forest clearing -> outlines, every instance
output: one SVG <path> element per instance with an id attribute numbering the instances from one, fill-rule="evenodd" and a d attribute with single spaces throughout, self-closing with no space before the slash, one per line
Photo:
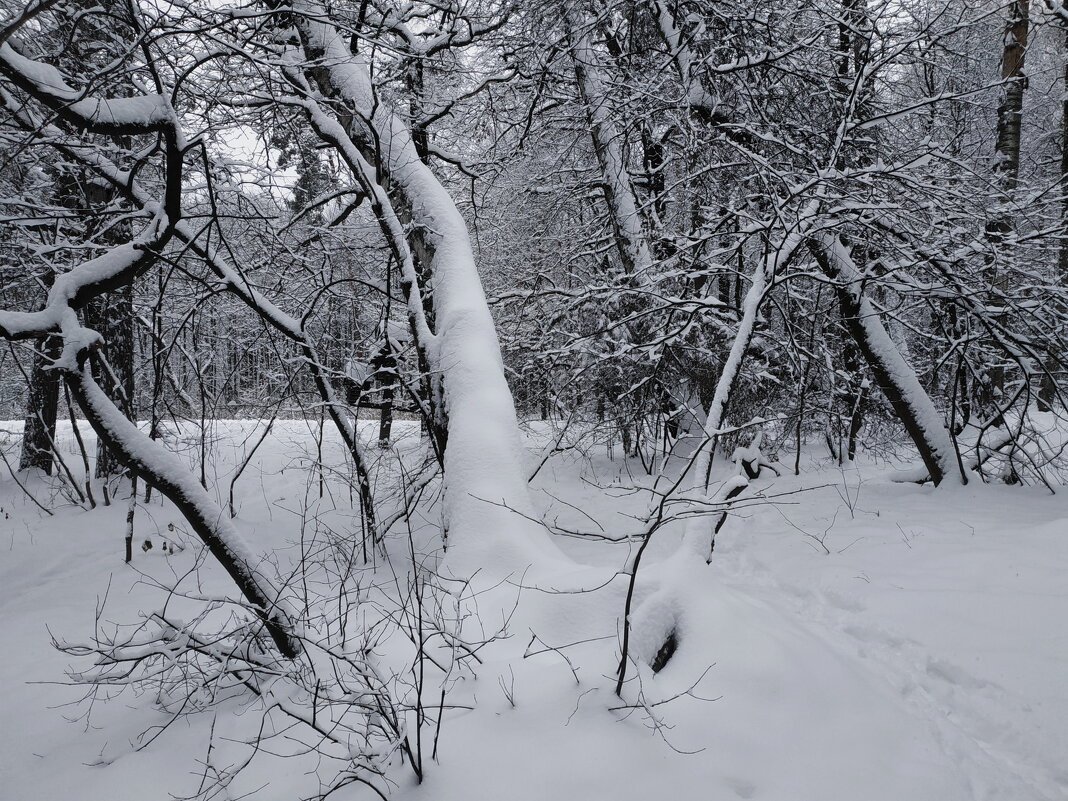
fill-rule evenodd
<path id="1" fill-rule="evenodd" d="M 1068 6 L 1060 0 L 791 0 L 775 5 L 696 0 L 0 0 L 0 643 L 0 801 L 173 798 L 191 801 L 598 799 L 1061 801 L 1068 793 Z"/>

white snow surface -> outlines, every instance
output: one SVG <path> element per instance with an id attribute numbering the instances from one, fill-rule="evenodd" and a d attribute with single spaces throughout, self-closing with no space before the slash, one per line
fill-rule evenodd
<path id="1" fill-rule="evenodd" d="M 557 537 L 573 564 L 523 590 L 507 584 L 478 598 L 484 628 L 495 629 L 520 592 L 504 638 L 483 648 L 476 675 L 451 688 L 438 746 L 421 785 L 395 760 L 393 797 L 407 801 L 578 799 L 715 799 L 915 801 L 1057 801 L 1068 796 L 1068 583 L 1068 492 L 981 484 L 935 488 L 898 483 L 892 466 L 867 462 L 841 469 L 805 451 L 800 477 L 758 478 L 742 497 L 806 490 L 771 504 L 742 503 L 720 532 L 712 565 L 691 560 L 664 570 L 686 527 L 677 522 L 656 533 L 638 578 L 631 677 L 620 702 L 612 693 L 626 580 L 612 577 L 636 546 Z M 122 564 L 126 502 L 83 512 L 43 481 L 22 476 L 29 490 L 58 507 L 50 518 L 29 502 L 0 465 L 0 642 L 0 798 L 105 801 L 191 795 L 200 782 L 213 716 L 210 712 L 184 719 L 146 747 L 141 732 L 166 720 L 150 693 L 86 706 L 65 706 L 82 692 L 58 684 L 68 666 L 87 667 L 51 648 L 50 637 L 85 640 L 106 593 L 105 620 L 128 624 L 163 601 L 155 581 L 173 580 L 192 566 L 197 548 L 170 506 L 157 501 L 136 511 L 137 537 L 153 537 L 158 547 Z M 358 518 L 333 475 L 321 500 L 306 465 L 315 453 L 307 423 L 279 420 L 237 486 L 238 527 L 251 547 L 285 566 L 299 554 L 301 509 L 338 528 Z M 603 450 L 583 458 L 558 453 L 532 482 L 534 506 L 563 527 L 622 535 L 638 531 L 647 496 L 593 485 L 647 486 L 639 464 L 607 459 Z M 315 760 L 258 758 L 228 793 L 268 801 L 306 797 L 318 787 Z M 209 472 L 224 495 L 232 471 L 262 430 L 263 422 L 214 422 Z M 217 713 L 215 763 L 235 762 L 248 754 L 218 738 L 244 734 L 259 718 L 229 701 Z M 679 650 L 655 676 L 647 664 L 673 628 Z M 208 563 L 202 572 L 203 593 L 233 593 L 221 572 Z M 12 460 L 21 423 L 0 423 L 0 445 Z M 343 466 L 343 447 L 329 431 L 324 458 Z M 414 448 L 415 426 L 398 421 L 400 450 Z M 348 801 L 373 797 L 367 789 L 352 785 L 330 797 Z M 199 440 L 193 430 L 167 434 L 173 448 Z M 68 425 L 60 427 L 63 451 L 77 471 Z M 417 545 L 438 525 L 432 517 L 416 522 Z M 182 542 L 186 550 L 164 556 L 159 538 Z M 552 433 L 539 428 L 526 442 L 534 450 Z M 720 482 L 734 467 L 717 461 L 712 478 Z M 658 704 L 696 684 L 693 695 Z M 375 473 L 382 491 L 387 454 Z M 614 709 L 642 699 L 648 709 Z M 551 588 L 590 590 L 579 594 L 549 593 Z"/>

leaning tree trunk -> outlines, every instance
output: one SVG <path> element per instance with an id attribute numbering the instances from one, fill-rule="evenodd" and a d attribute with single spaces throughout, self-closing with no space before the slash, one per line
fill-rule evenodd
<path id="1" fill-rule="evenodd" d="M 152 216 L 136 237 L 56 277 L 43 310 L 31 313 L 0 310 L 0 338 L 11 340 L 41 339 L 57 334 L 63 343 L 56 365 L 89 422 L 118 459 L 155 486 L 172 501 L 231 576 L 283 656 L 294 657 L 300 653 L 299 636 L 294 627 L 295 615 L 287 610 L 283 598 L 219 506 L 176 457 L 132 423 L 95 382 L 87 362 L 103 342 L 99 333 L 84 327 L 77 313 L 94 299 L 128 286 L 151 267 L 172 238 L 182 212 L 184 136 L 179 126 L 177 115 L 166 94 L 97 98 L 72 102 L 69 91 L 46 78 L 52 75 L 44 65 L 13 53 L 6 44 L 0 47 L 0 80 L 5 98 L 10 96 L 10 87 L 15 86 L 83 134 L 123 137 L 147 134 L 159 137 L 164 179 L 163 192 L 157 194 Z M 37 126 L 35 132 L 48 130 L 48 135 L 62 141 L 63 133 L 49 126 Z M 12 114 L 22 121 L 22 109 L 15 109 Z"/>
<path id="2" fill-rule="evenodd" d="M 304 70 L 310 83 L 331 100 L 338 117 L 333 120 L 321 119 L 322 109 L 305 106 L 324 135 L 340 123 L 346 140 L 355 145 L 363 159 L 376 167 L 375 185 L 368 186 L 392 230 L 394 217 L 410 222 L 410 249 L 432 275 L 435 337 L 431 367 L 441 374 L 448 433 L 444 454 L 444 509 L 449 537 L 448 565 L 462 574 L 489 568 L 512 570 L 559 556 L 541 527 L 531 522 L 533 507 L 527 486 L 515 407 L 505 377 L 498 338 L 480 280 L 466 223 L 451 197 L 419 154 L 409 128 L 372 86 L 368 58 L 351 50 L 319 0 L 290 0 L 310 64 Z M 381 186 L 389 187 L 389 198 L 379 196 Z"/>
<path id="3" fill-rule="evenodd" d="M 967 478 L 958 461 L 953 443 L 940 415 L 912 369 L 903 358 L 884 327 L 876 310 L 863 291 L 864 279 L 837 235 L 822 233 L 808 238 L 809 246 L 820 268 L 836 285 L 843 320 L 881 389 L 906 429 L 916 447 L 932 481 L 936 485 L 947 479 L 967 483 Z"/>
<path id="4" fill-rule="evenodd" d="M 702 442 L 691 466 L 695 494 L 706 494 L 715 449 L 733 392 L 754 334 L 768 285 L 782 265 L 790 260 L 811 224 L 817 207 L 813 202 L 806 209 L 801 218 L 785 236 L 777 248 L 763 257 L 752 273 L 749 289 L 741 303 L 742 312 L 731 348 L 725 358 L 705 420 Z M 714 520 L 706 515 L 694 514 L 689 521 L 679 550 L 695 558 L 706 559 L 711 550 Z"/>
<path id="5" fill-rule="evenodd" d="M 67 370 L 67 381 L 78 404 L 100 439 L 119 462 L 149 482 L 172 502 L 230 576 L 261 619 L 269 635 L 284 656 L 291 658 L 299 655 L 301 647 L 294 629 L 296 614 L 289 610 L 279 590 L 257 564 L 259 560 L 247 546 L 222 509 L 179 460 L 156 440 L 152 440 L 122 413 L 92 377 L 89 366 L 85 365 L 81 370 Z"/>

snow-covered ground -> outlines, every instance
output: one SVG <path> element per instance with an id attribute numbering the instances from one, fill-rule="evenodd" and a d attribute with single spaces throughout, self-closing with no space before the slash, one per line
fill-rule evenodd
<path id="1" fill-rule="evenodd" d="M 836 466 L 808 458 L 799 477 L 759 478 L 750 489 L 777 500 L 744 502 L 719 534 L 713 563 L 669 572 L 662 567 L 685 528 L 680 521 L 657 531 L 638 575 L 633 633 L 636 655 L 647 664 L 661 643 L 665 619 L 678 628 L 679 649 L 659 674 L 632 666 L 622 701 L 612 694 L 627 578 L 616 575 L 635 543 L 558 537 L 559 545 L 575 562 L 555 575 L 517 576 L 480 600 L 484 629 L 505 633 L 480 651 L 476 674 L 451 684 L 433 759 L 420 786 L 399 763 L 391 770 L 395 797 L 407 801 L 526 799 L 692 799 L 1054 801 L 1068 796 L 1068 492 L 994 485 L 935 489 L 894 482 L 886 465 Z M 85 641 L 103 604 L 103 621 L 135 623 L 140 610 L 157 608 L 164 594 L 157 584 L 173 582 L 195 563 L 198 549 L 170 508 L 157 501 L 136 511 L 138 542 L 148 536 L 155 546 L 123 565 L 126 502 L 85 512 L 36 479 L 27 487 L 56 510 L 50 517 L 29 502 L 0 467 L 0 784 L 0 799 L 139 799 L 193 796 L 202 785 L 206 763 L 217 769 L 243 756 L 226 738 L 254 718 L 254 705 L 230 699 L 213 712 L 183 718 L 153 739 L 165 717 L 152 694 L 125 693 L 110 703 L 73 704 L 85 690 L 58 684 L 79 660 L 53 649 L 50 638 Z M 308 473 L 315 431 L 301 422 L 279 422 L 235 488 L 239 527 L 258 551 L 291 564 L 311 529 L 344 533 L 359 525 L 347 489 L 337 476 Z M 555 455 L 532 482 L 535 504 L 560 527 L 617 537 L 642 530 L 637 516 L 649 505 L 640 465 L 609 459 L 601 446 L 584 455 Z M 316 791 L 315 761 L 261 756 L 220 798 L 295 799 Z M 207 472 L 224 504 L 232 470 L 263 429 L 251 423 L 216 423 Z M 229 592 L 224 575 L 206 563 L 199 581 L 204 594 Z M 416 543 L 438 523 L 432 512 L 414 525 Z M 371 798 L 370 791 L 354 784 L 332 798 Z M 341 464 L 339 451 L 328 435 L 324 461 Z M 184 544 L 184 550 L 164 555 L 163 540 Z M 11 460 L 15 437 L 0 434 Z"/>

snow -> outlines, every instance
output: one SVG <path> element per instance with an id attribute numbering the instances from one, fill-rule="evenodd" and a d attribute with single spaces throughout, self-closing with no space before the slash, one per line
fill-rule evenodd
<path id="1" fill-rule="evenodd" d="M 745 494 L 802 491 L 779 501 L 737 505 L 718 537 L 714 560 L 670 564 L 686 525 L 677 520 L 655 534 L 636 584 L 641 612 L 633 615 L 635 657 L 621 701 L 611 693 L 626 577 L 615 576 L 634 546 L 560 537 L 571 564 L 555 576 L 482 593 L 478 602 L 486 632 L 501 626 L 500 602 L 520 598 L 501 638 L 482 649 L 476 671 L 451 684 L 435 762 L 428 758 L 422 786 L 393 758 L 390 774 L 400 801 L 571 798 L 650 799 L 938 799 L 942 801 L 1057 801 L 1068 793 L 1063 757 L 1068 751 L 1068 639 L 1063 632 L 1068 613 L 1068 506 L 1061 491 L 979 484 L 934 488 L 899 483 L 895 467 L 864 462 L 842 469 L 805 450 L 801 477 L 761 475 Z M 137 509 L 137 537 L 171 537 L 187 546 L 173 555 L 137 550 L 132 567 L 121 564 L 125 503 L 88 512 L 67 504 L 39 478 L 27 487 L 57 505 L 55 518 L 43 515 L 6 477 L 0 481 L 0 636 L 8 648 L 0 666 L 0 798 L 139 798 L 196 792 L 213 724 L 217 740 L 211 762 L 220 767 L 248 756 L 234 741 L 259 724 L 255 704 L 227 702 L 216 711 L 186 717 L 140 751 L 139 732 L 167 718 L 149 694 L 94 704 L 87 726 L 85 706 L 58 707 L 83 691 L 55 684 L 68 666 L 87 666 L 52 649 L 49 636 L 84 641 L 106 593 L 104 622 L 129 623 L 163 602 L 157 582 L 173 582 L 195 563 L 198 547 L 169 503 Z M 340 478 L 318 499 L 308 424 L 279 420 L 237 486 L 238 527 L 258 557 L 277 559 L 283 575 L 307 537 L 299 521 L 313 519 L 340 531 L 359 512 L 345 509 Z M 613 535 L 634 531 L 648 499 L 628 489 L 648 485 L 638 465 L 565 453 L 555 454 L 535 478 L 533 495 L 547 516 L 575 529 L 591 526 L 586 513 Z M 270 801 L 308 796 L 318 787 L 315 760 L 261 758 L 228 791 Z M 262 421 L 215 421 L 213 459 L 220 489 L 264 427 Z M 233 594 L 225 575 L 209 562 L 196 583 L 201 595 Z M 656 676 L 646 664 L 672 628 L 680 647 Z M 400 454 L 419 451 L 415 424 L 398 422 Z M 432 518 L 413 521 L 416 547 L 427 548 L 437 524 Z M 0 444 L 12 456 L 21 422 L 0 423 Z M 328 463 L 344 464 L 344 445 L 333 435 L 323 451 Z M 355 785 L 332 796 L 355 801 L 373 796 Z M 538 427 L 527 446 L 540 451 L 553 433 Z M 736 468 L 717 460 L 712 482 L 725 481 Z M 198 439 L 192 429 L 168 431 L 166 442 Z M 384 460 L 376 465 L 375 484 L 388 493 Z M 59 433 L 65 454 L 73 447 L 68 424 Z M 552 587 L 588 590 L 578 594 L 546 592 Z M 389 654 L 397 640 L 386 638 L 379 649 Z"/>

